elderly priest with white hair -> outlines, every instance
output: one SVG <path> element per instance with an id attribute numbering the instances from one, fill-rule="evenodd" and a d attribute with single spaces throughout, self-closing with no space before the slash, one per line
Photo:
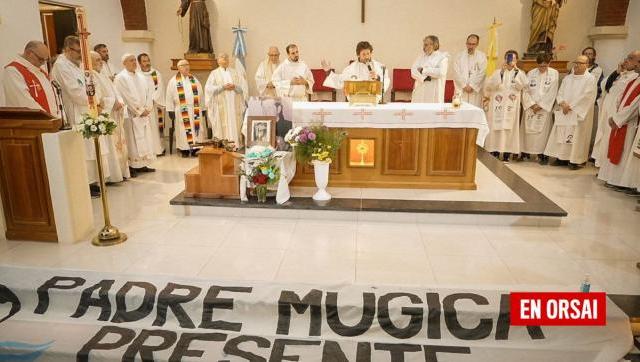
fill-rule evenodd
<path id="1" fill-rule="evenodd" d="M 275 86 L 272 81 L 272 76 L 275 70 L 280 64 L 280 53 L 278 48 L 274 46 L 271 46 L 268 51 L 267 58 L 260 63 L 255 75 L 255 80 L 257 89 L 260 96 L 271 97 L 276 97 Z"/>
<path id="2" fill-rule="evenodd" d="M 211 116 L 211 123 L 213 131 L 213 135 L 218 138 L 227 139 L 234 142 L 236 146 L 241 147 L 242 143 L 242 135 L 241 130 L 244 107 L 242 79 L 236 70 L 229 67 L 229 58 L 227 54 L 223 53 L 217 59 L 219 67 L 211 72 L 205 86 L 205 102 Z"/>
<path id="3" fill-rule="evenodd" d="M 49 51 L 46 45 L 40 41 L 30 41 L 26 45 L 22 54 L 16 56 L 4 69 L 0 78 L 2 82 L 0 93 L 4 93 L 5 97 L 5 105 L 8 107 L 23 107 L 42 110 L 50 114 L 55 117 L 60 117 L 58 105 L 54 90 L 47 73 L 42 67 L 49 58 Z"/>
<path id="4" fill-rule="evenodd" d="M 116 75 L 115 80 L 116 88 L 122 97 L 126 107 L 125 128 L 125 132 L 129 157 L 130 170 L 132 178 L 140 172 L 153 172 L 156 170 L 150 167 L 151 163 L 156 159 L 156 155 L 153 146 L 154 129 L 151 124 L 152 121 L 151 112 L 153 112 L 153 94 L 154 90 L 150 87 L 142 74 L 136 71 L 137 65 L 136 57 L 132 54 L 125 54 L 122 58 L 124 69 Z"/>
<path id="5" fill-rule="evenodd" d="M 175 130 L 176 148 L 181 152 L 183 157 L 188 157 L 189 154 L 194 155 L 199 147 L 194 147 L 194 144 L 204 142 L 208 139 L 206 124 L 205 94 L 202 86 L 199 80 L 190 73 L 190 65 L 187 60 L 183 59 L 177 63 L 178 73 L 169 79 L 166 90 L 166 96 L 165 105 L 169 116 L 175 124 Z"/>

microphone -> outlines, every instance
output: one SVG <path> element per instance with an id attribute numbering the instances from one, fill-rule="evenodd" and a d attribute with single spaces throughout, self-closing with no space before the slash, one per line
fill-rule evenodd
<path id="1" fill-rule="evenodd" d="M 385 83 L 384 85 L 385 74 L 386 68 L 383 64 L 382 66 L 382 79 L 381 77 L 382 83 L 382 88 L 380 104 L 385 104 L 384 98 L 385 90 Z"/>
<path id="2" fill-rule="evenodd" d="M 51 82 L 50 82 L 54 89 L 56 93 L 57 97 L 57 102 L 59 114 L 62 121 L 62 125 L 61 130 L 68 130 L 72 128 L 65 113 L 63 106 L 62 92 L 62 88 L 60 84 L 55 80 L 51 80 Z"/>
<path id="3" fill-rule="evenodd" d="M 367 65 L 367 67 L 370 72 L 373 71 L 371 64 L 371 62 L 368 62 Z"/>

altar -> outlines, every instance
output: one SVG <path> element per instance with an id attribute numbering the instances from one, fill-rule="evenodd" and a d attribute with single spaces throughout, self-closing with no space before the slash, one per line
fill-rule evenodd
<path id="1" fill-rule="evenodd" d="M 458 109 L 449 104 L 419 103 L 394 103 L 371 106 L 351 106 L 345 102 L 328 103 L 312 102 L 293 102 L 293 127 L 323 124 L 328 127 L 343 129 L 348 135 L 331 166 L 329 186 L 338 187 L 405 188 L 476 190 L 475 178 L 477 145 L 482 146 L 489 131 L 484 110 L 464 102 Z M 291 186 L 315 186 L 312 166 L 299 164 Z"/>

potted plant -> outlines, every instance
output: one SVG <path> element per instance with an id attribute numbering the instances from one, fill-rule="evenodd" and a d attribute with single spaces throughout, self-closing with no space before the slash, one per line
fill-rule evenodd
<path id="1" fill-rule="evenodd" d="M 293 146 L 296 160 L 304 164 L 312 164 L 314 168 L 314 175 L 317 188 L 317 192 L 313 195 L 313 199 L 317 201 L 327 201 L 331 199 L 331 196 L 326 189 L 328 182 L 330 165 L 336 156 L 342 142 L 346 136 L 346 132 L 338 130 L 333 130 L 325 126 L 319 125 L 320 126 L 301 127 L 297 127 L 290 130 L 285 137 L 285 140 Z"/>

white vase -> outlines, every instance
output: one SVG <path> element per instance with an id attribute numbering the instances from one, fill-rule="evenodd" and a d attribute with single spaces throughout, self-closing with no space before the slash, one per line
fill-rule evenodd
<path id="1" fill-rule="evenodd" d="M 327 192 L 326 188 L 328 184 L 330 162 L 327 162 L 315 160 L 311 162 L 314 166 L 314 171 L 315 181 L 318 191 L 312 196 L 313 200 L 320 201 L 326 201 L 331 200 L 332 196 Z"/>

